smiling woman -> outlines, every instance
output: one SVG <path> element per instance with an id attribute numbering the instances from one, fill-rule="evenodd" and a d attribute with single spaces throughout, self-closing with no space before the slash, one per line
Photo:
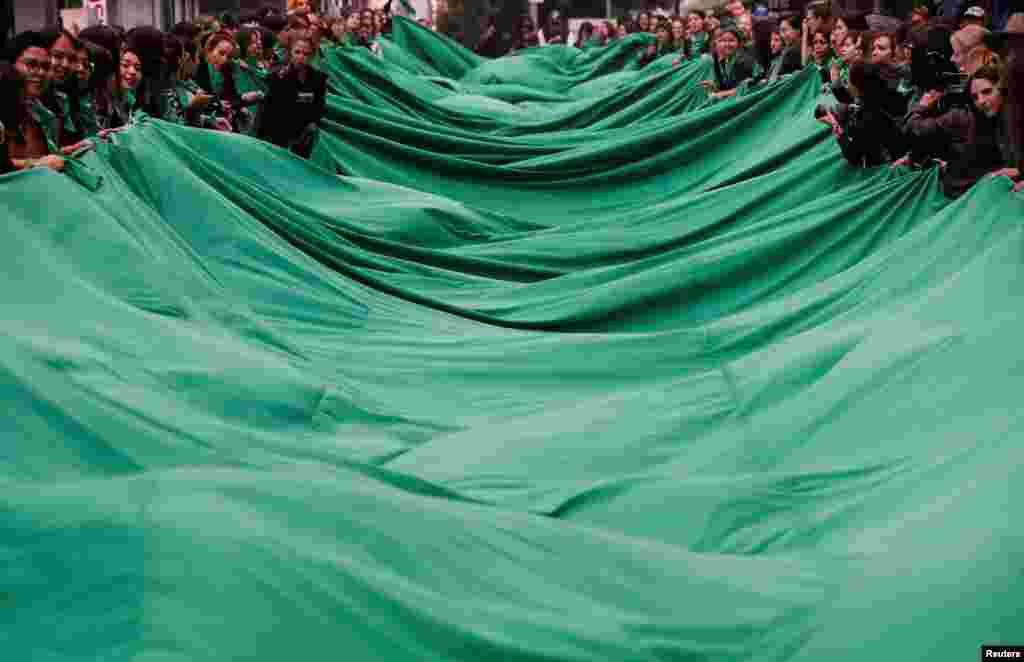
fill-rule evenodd
<path id="1" fill-rule="evenodd" d="M 7 75 L 6 91 L 14 92 L 0 97 L 5 144 L 12 164 L 16 169 L 27 169 L 40 166 L 60 170 L 64 167 L 64 160 L 57 154 L 57 124 L 55 115 L 44 106 L 42 99 L 48 86 L 51 64 L 45 36 L 36 32 L 24 32 L 17 36 L 8 52 L 9 68 Z"/>

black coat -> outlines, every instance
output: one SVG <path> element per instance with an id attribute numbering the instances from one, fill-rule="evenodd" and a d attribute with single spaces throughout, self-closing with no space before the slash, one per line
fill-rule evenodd
<path id="1" fill-rule="evenodd" d="M 800 48 L 797 46 L 786 48 L 783 52 L 782 57 L 781 68 L 778 74 L 780 76 L 798 72 L 803 69 L 802 57 Z"/>
<path id="2" fill-rule="evenodd" d="M 741 50 L 736 53 L 736 60 L 731 77 L 727 77 L 716 54 L 714 57 L 714 67 L 715 79 L 718 85 L 718 90 L 730 90 L 734 89 L 743 81 L 752 78 L 754 73 L 755 64 L 754 60 Z"/>
<path id="3" fill-rule="evenodd" d="M 326 98 L 327 76 L 322 72 L 312 67 L 306 67 L 307 74 L 305 81 L 300 81 L 297 69 L 289 64 L 273 71 L 269 80 L 270 84 L 269 91 L 265 100 L 259 132 L 259 137 L 278 145 L 286 147 L 311 125 L 319 122 L 326 111 Z"/>
<path id="4" fill-rule="evenodd" d="M 0 123 L 0 174 L 4 174 L 14 170 L 14 166 L 10 159 L 5 127 L 1 121 Z"/>

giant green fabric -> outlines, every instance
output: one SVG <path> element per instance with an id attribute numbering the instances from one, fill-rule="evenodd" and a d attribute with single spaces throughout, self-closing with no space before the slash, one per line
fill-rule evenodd
<path id="1" fill-rule="evenodd" d="M 854 171 L 810 114 L 818 93 L 813 71 L 711 106 L 698 98 L 701 62 L 662 72 L 629 71 L 609 90 L 532 101 L 531 113 L 488 114 L 472 103 L 444 105 L 460 85 L 458 48 L 417 32 L 416 57 L 437 71 L 418 75 L 384 61 L 373 71 L 352 48 L 332 53 L 330 116 L 313 164 L 253 139 L 144 120 L 83 160 L 104 182 L 95 193 L 60 175 L 39 170 L 1 177 L 3 314 L 0 366 L 5 432 L 0 465 L 0 640 L 5 659 L 39 661 L 410 660 L 967 660 L 985 643 L 1020 642 L 1024 505 L 1022 455 L 1024 202 L 1004 180 L 986 180 L 956 203 L 940 196 L 936 172 Z M 565 76 L 599 82 L 560 60 Z"/>

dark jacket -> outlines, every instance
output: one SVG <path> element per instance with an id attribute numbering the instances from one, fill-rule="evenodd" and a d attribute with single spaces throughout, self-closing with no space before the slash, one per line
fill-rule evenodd
<path id="1" fill-rule="evenodd" d="M 1005 111 L 995 118 L 989 118 L 975 110 L 974 114 L 974 129 L 971 141 L 963 146 L 961 153 L 957 159 L 949 163 L 943 177 L 943 192 L 950 197 L 957 197 L 965 192 L 984 175 L 999 169 L 1010 166 L 1013 160 L 1009 143 Z"/>
<path id="2" fill-rule="evenodd" d="M 3 174 L 14 171 L 14 167 L 11 161 L 6 136 L 6 129 L 2 122 L 0 122 L 0 174 Z"/>
<path id="3" fill-rule="evenodd" d="M 903 121 L 906 105 L 905 97 L 897 90 L 899 78 L 896 68 L 889 65 L 863 64 L 858 63 L 853 66 L 863 69 L 862 96 L 855 100 L 850 97 L 847 89 L 841 88 L 850 103 L 840 103 L 836 117 L 844 130 L 838 141 L 845 158 L 851 163 L 860 167 L 869 167 L 900 158 L 907 150 L 907 141 L 903 133 Z M 841 95 L 837 94 L 837 99 L 842 99 Z"/>
<path id="4" fill-rule="evenodd" d="M 493 58 L 497 58 L 499 55 L 499 43 L 497 31 L 495 30 L 490 33 L 486 38 L 480 41 L 475 50 L 476 54 L 484 57 Z"/>
<path id="5" fill-rule="evenodd" d="M 281 146 L 287 147 L 312 125 L 316 125 L 324 115 L 326 108 L 327 75 L 311 67 L 306 67 L 306 80 L 300 81 L 297 68 L 291 65 L 285 65 L 274 70 L 269 77 L 269 88 L 258 134 L 260 138 Z"/>
<path id="6" fill-rule="evenodd" d="M 794 46 L 785 49 L 782 54 L 781 67 L 776 76 L 781 76 L 801 71 L 803 67 L 800 47 Z"/>
<path id="7" fill-rule="evenodd" d="M 975 113 L 968 108 L 958 107 L 939 113 L 920 105 L 911 107 L 905 123 L 905 127 L 911 149 L 911 158 L 918 164 L 934 159 L 952 163 L 960 159 L 975 136 Z"/>
<path id="8" fill-rule="evenodd" d="M 741 50 L 736 53 L 734 66 L 731 75 L 727 75 L 720 63 L 716 53 L 714 57 L 714 67 L 715 79 L 719 90 L 730 90 L 735 89 L 742 81 L 752 78 L 754 74 L 755 64 L 754 60 Z"/>

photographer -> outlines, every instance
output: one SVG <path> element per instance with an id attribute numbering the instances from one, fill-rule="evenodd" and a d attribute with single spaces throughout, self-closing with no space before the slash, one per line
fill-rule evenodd
<path id="1" fill-rule="evenodd" d="M 895 164 L 923 166 L 936 162 L 942 165 L 956 159 L 962 147 L 968 140 L 972 124 L 970 101 L 965 91 L 965 81 L 952 61 L 951 32 L 944 27 L 934 26 L 923 32 L 912 32 L 911 75 L 912 98 L 904 125 L 908 141 L 909 153 Z"/>
<path id="2" fill-rule="evenodd" d="M 318 124 L 326 109 L 326 75 L 310 66 L 307 61 L 313 51 L 313 44 L 309 39 L 299 38 L 292 42 L 290 63 L 273 71 L 270 77 L 270 84 L 259 131 L 260 138 L 291 150 L 295 154 L 307 158 L 311 155 L 318 135 Z"/>
<path id="3" fill-rule="evenodd" d="M 965 191 L 971 185 L 986 174 L 990 174 L 1017 179 L 1021 175 L 1016 166 L 1016 158 L 1009 137 L 1006 70 L 1000 66 L 989 65 L 980 68 L 972 74 L 969 85 L 975 117 L 974 135 L 959 161 L 950 164 L 947 174 L 952 183 L 961 187 L 946 193 L 952 197 Z"/>
<path id="4" fill-rule="evenodd" d="M 943 190 L 948 197 L 954 198 L 960 196 L 985 174 L 999 171 L 1012 163 L 1007 133 L 1006 110 L 1006 78 L 1001 68 L 996 66 L 986 66 L 977 70 L 972 77 L 968 88 L 972 101 L 970 108 L 957 107 L 937 116 L 930 116 L 925 113 L 928 105 L 937 103 L 942 94 L 928 93 L 912 114 L 908 125 L 917 137 L 931 138 L 932 142 L 949 146 L 948 159 L 941 163 Z M 1001 174 L 1010 174 L 1008 170 Z"/>
<path id="5" fill-rule="evenodd" d="M 850 103 L 840 103 L 836 109 L 829 109 L 819 106 L 815 113 L 818 120 L 831 126 L 844 156 L 850 163 L 859 167 L 869 167 L 882 164 L 905 152 L 906 147 L 901 128 L 901 121 L 905 100 L 897 90 L 899 74 L 895 67 L 857 61 L 851 64 L 847 89 L 850 96 Z"/>

